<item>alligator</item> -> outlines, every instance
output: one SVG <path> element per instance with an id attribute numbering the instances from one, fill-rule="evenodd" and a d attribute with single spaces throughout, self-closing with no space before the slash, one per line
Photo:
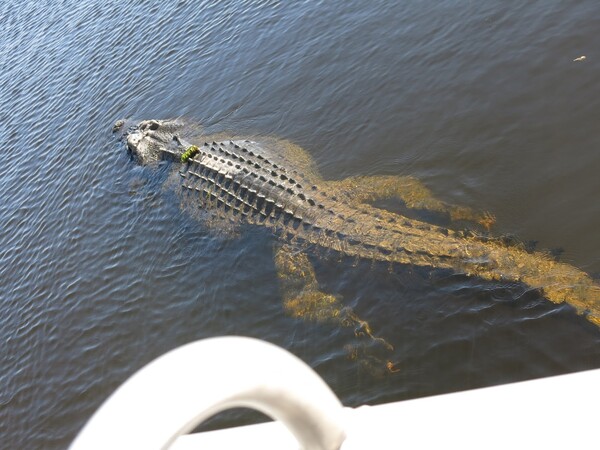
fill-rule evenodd
<path id="1" fill-rule="evenodd" d="M 486 232 L 470 232 L 420 220 L 373 206 L 379 200 L 393 198 L 400 199 L 409 209 L 428 210 L 447 216 L 450 223 L 469 221 L 479 223 L 488 229 L 495 219 L 490 215 L 440 201 L 418 180 L 404 176 L 359 176 L 336 181 L 326 181 L 319 175 L 314 163 L 305 151 L 289 142 L 270 138 L 260 138 L 260 142 L 224 135 L 204 136 L 194 127 L 179 120 L 146 120 L 128 128 L 123 137 L 132 156 L 144 166 L 166 160 L 180 162 L 179 171 L 183 195 L 189 197 L 201 208 L 222 219 L 267 227 L 282 240 L 274 259 L 283 293 L 285 309 L 292 315 L 317 320 L 331 320 L 355 327 L 358 334 L 366 335 L 391 347 L 384 339 L 375 336 L 368 323 L 341 304 L 338 296 L 325 293 L 319 289 L 314 269 L 304 250 L 307 246 L 321 247 L 350 257 L 438 269 L 446 269 L 480 279 L 522 283 L 541 292 L 546 299 L 555 303 L 569 303 L 578 314 L 600 327 L 600 286 L 585 272 L 569 264 L 558 261 L 547 252 L 534 251 Z M 124 122 L 117 122 L 115 129 L 121 128 Z"/>

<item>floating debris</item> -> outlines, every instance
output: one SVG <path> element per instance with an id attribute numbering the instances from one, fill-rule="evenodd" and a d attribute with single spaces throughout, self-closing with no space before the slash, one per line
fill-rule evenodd
<path id="1" fill-rule="evenodd" d="M 586 56 L 584 55 L 578 57 L 574 59 L 573 58 L 573 62 L 578 62 L 586 60 Z"/>

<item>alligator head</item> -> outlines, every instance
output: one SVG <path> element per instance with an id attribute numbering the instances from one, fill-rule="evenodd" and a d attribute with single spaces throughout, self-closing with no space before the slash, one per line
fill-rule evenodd
<path id="1" fill-rule="evenodd" d="M 145 120 L 129 130 L 125 136 L 128 148 L 136 159 L 142 164 L 147 164 L 161 159 L 163 153 L 166 151 L 173 153 L 182 153 L 182 143 L 178 133 L 183 129 L 184 125 L 182 122 L 175 120 Z"/>

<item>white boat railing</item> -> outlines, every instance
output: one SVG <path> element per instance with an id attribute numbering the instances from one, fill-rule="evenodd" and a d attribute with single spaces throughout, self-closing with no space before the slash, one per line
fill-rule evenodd
<path id="1" fill-rule="evenodd" d="M 242 337 L 222 337 L 198 341 L 178 348 L 160 357 L 143 368 L 124 383 L 101 407 L 90 420 L 71 446 L 72 450 L 99 448 L 109 449 L 124 448 L 162 449 L 170 446 L 178 436 L 189 432 L 208 418 L 224 410 L 237 407 L 246 407 L 260 411 L 285 425 L 304 448 L 323 450 L 339 449 L 345 437 L 342 418 L 343 406 L 325 382 L 306 364 L 290 353 L 274 345 L 259 340 Z"/>
<path id="2" fill-rule="evenodd" d="M 196 448 L 326 449 L 407 448 L 415 449 L 452 448 L 470 449 L 491 448 L 596 448 L 597 408 L 600 397 L 600 370 L 591 371 L 370 407 L 344 408 L 332 391 L 317 374 L 298 358 L 275 346 L 255 339 L 236 337 L 222 337 L 193 342 L 163 355 L 137 372 L 112 394 L 87 423 L 70 447 L 74 450 L 105 449 L 166 449 L 185 450 Z M 258 410 L 273 418 L 275 422 L 193 434 L 187 434 L 208 418 L 221 411 L 236 407 L 246 407 Z"/>

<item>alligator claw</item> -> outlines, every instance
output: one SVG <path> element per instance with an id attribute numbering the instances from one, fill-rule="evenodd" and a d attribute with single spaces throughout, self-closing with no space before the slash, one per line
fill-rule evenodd
<path id="1" fill-rule="evenodd" d="M 492 213 L 485 211 L 482 215 L 482 216 L 477 222 L 481 225 L 487 230 L 485 231 L 490 231 L 491 227 L 496 223 L 496 218 Z"/>

